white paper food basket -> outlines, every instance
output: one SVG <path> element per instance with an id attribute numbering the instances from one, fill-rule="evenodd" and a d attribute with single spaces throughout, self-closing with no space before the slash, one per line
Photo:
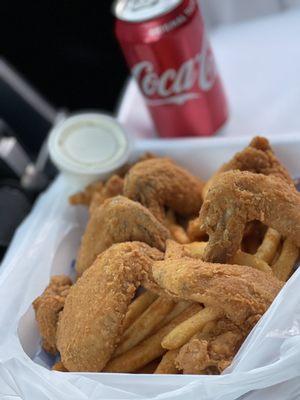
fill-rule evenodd
<path id="1" fill-rule="evenodd" d="M 80 188 L 80 183 L 59 176 L 47 191 L 40 197 L 31 213 L 18 230 L 8 253 L 1 266 L 0 285 L 0 398 L 33 400 L 52 399 L 58 400 L 73 399 L 157 399 L 172 399 L 233 400 L 251 391 L 279 384 L 288 380 L 296 383 L 300 373 L 300 271 L 297 271 L 281 291 L 268 311 L 244 343 L 233 364 L 222 376 L 158 375 L 148 375 L 96 373 L 64 373 L 49 371 L 49 367 L 52 362 L 40 349 L 40 338 L 35 321 L 31 303 L 45 288 L 52 274 L 73 273 L 73 264 L 86 219 L 83 209 L 69 206 L 67 201 L 68 195 Z M 247 138 L 227 139 L 157 141 L 140 141 L 135 149 L 133 158 L 147 150 L 158 154 L 169 155 L 200 177 L 207 178 L 224 162 L 249 142 Z M 300 175 L 300 135 L 288 135 L 283 138 L 272 138 L 272 144 L 279 157 L 289 169 L 293 176 Z"/>

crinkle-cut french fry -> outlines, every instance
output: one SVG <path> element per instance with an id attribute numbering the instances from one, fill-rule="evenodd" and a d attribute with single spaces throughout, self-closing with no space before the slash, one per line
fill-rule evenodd
<path id="1" fill-rule="evenodd" d="M 277 249 L 280 242 L 281 237 L 280 233 L 275 230 L 272 228 L 268 228 L 268 229 L 263 240 L 256 253 L 256 257 L 261 259 L 267 263 L 270 264 L 274 258 Z"/>
<path id="2" fill-rule="evenodd" d="M 187 343 L 192 337 L 195 334 L 203 328 L 205 324 L 222 316 L 224 314 L 221 310 L 210 307 L 206 307 L 190 318 L 179 325 L 175 328 L 163 338 L 162 343 L 162 347 L 169 350 L 177 349 Z"/>
<path id="3" fill-rule="evenodd" d="M 141 368 L 162 355 L 167 351 L 161 346 L 161 342 L 164 336 L 165 336 L 178 325 L 198 312 L 202 307 L 198 304 L 193 304 L 168 324 L 151 336 L 127 352 L 111 360 L 104 369 L 105 372 L 132 372 Z"/>
<path id="4" fill-rule="evenodd" d="M 176 303 L 172 300 L 168 299 L 164 297 L 159 297 L 146 309 L 140 317 L 133 322 L 123 334 L 119 345 L 114 354 L 115 357 L 122 354 L 129 350 L 139 343 L 151 334 L 157 325 L 171 312 L 174 307 Z"/>
<path id="5" fill-rule="evenodd" d="M 161 360 L 154 373 L 155 374 L 178 374 L 179 372 L 175 365 L 175 360 L 178 354 L 179 350 L 180 349 L 176 349 L 174 350 L 170 350 L 164 354 Z"/>
<path id="6" fill-rule="evenodd" d="M 255 255 L 250 254 L 242 251 L 238 251 L 234 256 L 231 261 L 232 264 L 242 265 L 251 267 L 259 270 L 264 272 L 271 273 L 272 271 L 271 267 L 263 260 L 259 258 Z"/>
<path id="7" fill-rule="evenodd" d="M 157 295 L 149 291 L 146 291 L 142 293 L 130 304 L 123 323 L 123 327 L 124 331 L 150 306 L 157 298 Z"/>
<path id="8" fill-rule="evenodd" d="M 281 253 L 278 259 L 273 266 L 273 272 L 276 277 L 280 280 L 285 281 L 288 279 L 292 272 L 294 266 L 298 258 L 299 254 L 299 250 L 288 237 L 284 242 L 282 248 Z"/>
<path id="9" fill-rule="evenodd" d="M 56 362 L 52 367 L 53 372 L 54 371 L 65 372 L 69 372 L 65 367 L 61 361 Z"/>
<path id="10" fill-rule="evenodd" d="M 168 323 L 180 314 L 190 306 L 191 306 L 192 303 L 187 301 L 181 301 L 177 303 L 171 312 L 167 314 L 165 318 L 158 324 L 154 331 L 155 332 L 157 331 Z"/>

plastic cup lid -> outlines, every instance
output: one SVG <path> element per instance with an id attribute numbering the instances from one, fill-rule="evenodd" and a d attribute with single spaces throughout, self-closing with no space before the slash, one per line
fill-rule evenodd
<path id="1" fill-rule="evenodd" d="M 60 170 L 74 174 L 90 176 L 99 176 L 111 172 L 119 167 L 127 161 L 130 153 L 130 143 L 125 131 L 119 123 L 113 118 L 107 115 L 98 113 L 84 113 L 71 116 L 56 125 L 50 133 L 48 145 L 50 156 L 53 162 Z"/>

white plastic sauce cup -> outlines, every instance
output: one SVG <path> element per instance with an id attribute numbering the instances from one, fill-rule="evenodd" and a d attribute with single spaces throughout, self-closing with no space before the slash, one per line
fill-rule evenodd
<path id="1" fill-rule="evenodd" d="M 130 154 L 132 145 L 126 132 L 116 119 L 105 114 L 99 113 L 82 113 L 71 116 L 60 122 L 51 130 L 49 137 L 48 146 L 51 159 L 60 171 L 71 177 L 88 181 L 99 179 L 105 179 L 111 174 L 128 161 Z"/>

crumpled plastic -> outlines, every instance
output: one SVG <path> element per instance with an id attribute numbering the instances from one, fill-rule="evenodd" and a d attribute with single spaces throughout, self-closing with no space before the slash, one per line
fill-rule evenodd
<path id="1" fill-rule="evenodd" d="M 2 264 L 0 272 L 0 398 L 71 400 L 91 399 L 109 399 L 120 400 L 127 399 L 158 400 L 169 399 L 234 400 L 241 396 L 245 399 L 277 399 L 277 394 L 290 393 L 291 397 L 299 392 L 300 362 L 300 270 L 297 270 L 281 291 L 267 312 L 247 338 L 231 366 L 220 376 L 110 374 L 106 373 L 61 373 L 50 370 L 53 359 L 43 353 L 31 303 L 44 289 L 52 274 L 74 273 L 74 261 L 86 219 L 86 213 L 82 207 L 72 207 L 67 203 L 68 196 L 82 186 L 82 182 L 60 175 L 36 203 L 31 213 L 18 230 L 11 246 Z M 221 164 L 249 142 L 249 138 L 236 140 L 221 139 L 174 141 L 142 141 L 137 144 L 132 158 L 146 150 L 173 157 L 184 166 L 205 179 Z M 299 171 L 298 156 L 300 149 L 300 136 L 288 135 L 282 139 L 272 138 L 273 147 L 295 177 Z"/>

